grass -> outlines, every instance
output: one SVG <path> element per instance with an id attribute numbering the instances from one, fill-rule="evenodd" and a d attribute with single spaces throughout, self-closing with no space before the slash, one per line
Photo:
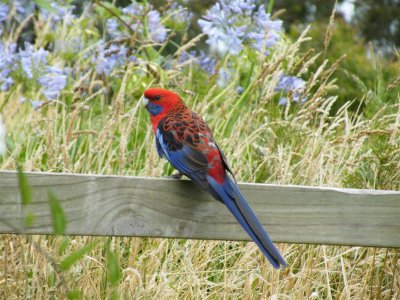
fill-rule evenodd
<path id="1" fill-rule="evenodd" d="M 305 32 L 297 42 L 282 41 L 278 51 L 273 52 L 269 60 L 244 51 L 241 58 L 231 61 L 235 74 L 230 85 L 225 88 L 215 87 L 215 78 L 209 78 L 192 65 L 181 65 L 176 58 L 171 68 L 165 69 L 151 60 L 144 64 L 130 63 L 123 71 L 115 71 L 110 78 L 98 78 L 89 69 L 86 80 L 74 82 L 74 87 L 64 92 L 61 101 L 52 101 L 35 112 L 28 103 L 20 104 L 18 99 L 24 92 L 21 86 L 0 95 L 0 107 L 8 132 L 7 141 L 9 153 L 0 160 L 0 169 L 15 170 L 20 162 L 25 170 L 82 173 L 153 176 L 164 176 L 173 172 L 168 163 L 157 157 L 147 113 L 138 103 L 143 90 L 149 86 L 162 86 L 177 91 L 192 108 L 205 118 L 240 181 L 396 190 L 400 190 L 400 103 L 398 98 L 387 104 L 379 102 L 389 87 L 378 86 L 364 95 L 365 113 L 349 111 L 350 101 L 331 116 L 330 109 L 337 99 L 333 94 L 339 89 L 331 75 L 338 64 L 325 62 L 312 74 L 308 70 L 320 54 L 299 53 L 300 45 L 307 40 Z M 142 238 L 69 237 L 2 235 L 0 242 L 0 293 L 4 299 L 29 298 L 74 298 L 103 299 L 107 298 L 140 299 L 360 299 L 370 298 L 395 299 L 400 297 L 400 276 L 399 249 L 387 249 L 314 245 L 278 244 L 279 248 L 288 261 L 288 268 L 278 271 L 273 269 L 253 243 Z M 308 100 L 302 105 L 278 106 L 275 88 L 281 70 L 308 78 L 305 94 Z M 237 83 L 245 87 L 242 95 L 236 92 Z M 64 261 L 75 254 L 76 260 L 68 265 Z M 78 68 L 84 69 L 85 60 L 80 58 Z M 145 53 L 151 56 L 161 56 L 152 50 Z M 399 88 L 399 81 L 389 88 Z"/>

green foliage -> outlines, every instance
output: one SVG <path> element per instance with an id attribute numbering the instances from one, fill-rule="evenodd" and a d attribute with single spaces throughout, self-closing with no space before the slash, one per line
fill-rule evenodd
<path id="1" fill-rule="evenodd" d="M 110 284 L 114 286 L 118 285 L 121 279 L 122 275 L 120 266 L 116 255 L 111 251 L 110 247 L 110 243 L 107 243 L 106 247 L 105 247 L 107 262 L 107 277 Z"/>
<path id="2" fill-rule="evenodd" d="M 53 233 L 57 235 L 59 235 L 64 234 L 67 223 L 65 215 L 63 210 L 59 202 L 59 201 L 52 191 L 48 190 L 48 199 L 50 207 L 51 215 L 52 215 Z"/>
<path id="3" fill-rule="evenodd" d="M 32 201 L 32 190 L 27 178 L 25 174 L 23 173 L 21 165 L 17 167 L 18 173 L 19 189 L 20 189 L 22 204 L 24 206 L 29 205 Z"/>
<path id="4" fill-rule="evenodd" d="M 69 269 L 76 263 L 83 258 L 83 256 L 90 252 L 96 245 L 96 243 L 92 242 L 74 251 L 64 258 L 62 260 L 60 263 L 60 267 L 62 271 L 65 271 Z"/>
<path id="5" fill-rule="evenodd" d="M 400 44 L 400 22 L 398 22 L 398 17 L 400 14 L 400 3 L 396 0 L 365 0 L 361 2 L 355 2 L 355 19 L 353 22 L 358 28 L 362 36 L 368 41 L 374 42 L 374 44 L 378 46 L 390 57 L 392 56 L 392 49 Z"/>
<path id="6" fill-rule="evenodd" d="M 34 214 L 35 213 L 29 212 L 28 212 L 25 217 L 24 222 L 24 226 L 25 228 L 29 228 L 33 225 L 36 218 Z"/>
<path id="7" fill-rule="evenodd" d="M 66 250 L 70 245 L 71 241 L 71 238 L 69 237 L 63 237 L 62 241 L 59 246 L 58 249 L 58 255 L 60 255 L 60 256 L 64 254 Z"/>
<path id="8" fill-rule="evenodd" d="M 82 299 L 82 295 L 81 291 L 77 290 L 79 289 L 74 289 L 69 291 L 68 291 L 67 295 L 68 299 L 73 300 L 78 299 Z"/>
<path id="9" fill-rule="evenodd" d="M 19 188 L 23 207 L 27 209 L 27 211 L 25 215 L 23 227 L 28 228 L 32 226 L 35 220 L 35 216 L 32 211 L 29 210 L 29 205 L 31 204 L 32 200 L 32 189 L 30 185 L 26 175 L 23 172 L 22 168 L 19 164 L 17 167 L 18 173 Z"/>
<path id="10" fill-rule="evenodd" d="M 45 9 L 50 11 L 51 12 L 55 11 L 54 10 L 54 8 L 52 6 L 50 1 L 46 0 L 35 0 L 32 2 L 34 2 L 40 7 L 45 8 Z"/>
<path id="11" fill-rule="evenodd" d="M 326 58 L 332 64 L 339 63 L 338 67 L 332 75 L 335 80 L 336 89 L 331 91 L 329 94 L 338 96 L 338 100 L 334 105 L 334 112 L 348 102 L 352 102 L 351 109 L 356 112 L 361 113 L 366 107 L 367 111 L 371 109 L 375 112 L 386 103 L 395 103 L 400 90 L 398 85 L 388 91 L 386 88 L 395 77 L 399 76 L 400 62 L 397 60 L 391 61 L 375 53 L 372 47 L 368 48 L 363 40 L 357 37 L 355 28 L 341 20 L 336 20 L 334 25 L 332 38 L 327 49 L 324 48 L 325 30 L 320 30 L 327 27 L 327 22 L 321 22 L 312 24 L 310 34 L 311 40 L 303 45 L 304 52 L 311 48 L 324 53 L 318 58 L 315 64 L 311 66 L 310 71 L 314 73 Z M 298 35 L 299 27 L 292 27 L 292 35 Z M 366 101 L 365 97 L 369 98 L 374 96 L 374 101 Z"/>
<path id="12" fill-rule="evenodd" d="M 275 10 L 283 10 L 284 12 L 280 14 L 280 18 L 284 21 L 285 28 L 288 30 L 294 27 L 302 27 L 306 24 L 312 23 L 320 25 L 327 23 L 336 2 L 338 3 L 338 8 L 344 1 L 348 4 L 353 4 L 353 15 L 350 21 L 351 26 L 355 32 L 355 36 L 360 37 L 364 40 L 366 45 L 372 42 L 381 51 L 383 51 L 385 56 L 390 59 L 394 59 L 393 48 L 400 43 L 400 24 L 397 20 L 400 12 L 400 2 L 396 0 L 376 0 L 354 1 L 333 0 L 329 1 L 311 0 L 302 1 L 290 0 L 275 0 Z M 336 12 L 336 20 L 344 20 L 343 13 L 338 9 Z M 324 32 L 320 31 L 319 35 L 324 37 Z"/>

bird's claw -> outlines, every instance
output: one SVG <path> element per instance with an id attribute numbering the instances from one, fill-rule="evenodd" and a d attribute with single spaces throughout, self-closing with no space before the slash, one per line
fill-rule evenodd
<path id="1" fill-rule="evenodd" d="M 182 175 L 183 177 L 183 174 L 178 172 L 179 173 L 175 173 L 167 177 L 169 178 L 178 180 L 181 179 Z"/>

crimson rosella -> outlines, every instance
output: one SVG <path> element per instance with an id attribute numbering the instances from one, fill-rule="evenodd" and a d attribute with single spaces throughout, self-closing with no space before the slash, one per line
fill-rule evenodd
<path id="1" fill-rule="evenodd" d="M 152 88 L 145 91 L 143 101 L 145 106 L 149 113 L 155 137 L 157 151 L 160 158 L 165 157 L 178 172 L 180 176 L 185 175 L 191 179 L 203 189 L 207 191 L 216 199 L 224 203 L 244 229 L 258 246 L 274 267 L 286 266 L 286 262 L 274 245 L 237 186 L 232 172 L 223 153 L 216 143 L 208 126 L 198 115 L 189 109 L 178 95 L 170 91 L 158 88 Z"/>

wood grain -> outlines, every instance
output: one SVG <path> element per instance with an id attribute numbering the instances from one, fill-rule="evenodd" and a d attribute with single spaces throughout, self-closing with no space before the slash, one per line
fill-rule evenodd
<path id="1" fill-rule="evenodd" d="M 190 181 L 155 178 L 108 176 L 73 174 L 26 173 L 33 190 L 33 201 L 28 207 L 22 207 L 16 172 L 0 171 L 0 233 L 52 234 L 51 215 L 47 198 L 47 193 L 50 189 L 58 198 L 67 218 L 67 235 L 143 236 L 181 238 L 235 240 L 249 240 L 247 235 L 236 222 L 224 205 L 214 200 Z M 384 191 L 273 185 L 269 184 L 240 184 L 241 189 L 273 240 L 277 242 L 331 244 L 388 247 L 400 247 L 400 191 Z M 35 220 L 32 227 L 28 229 L 23 226 L 25 215 L 30 212 L 34 214 Z"/>

